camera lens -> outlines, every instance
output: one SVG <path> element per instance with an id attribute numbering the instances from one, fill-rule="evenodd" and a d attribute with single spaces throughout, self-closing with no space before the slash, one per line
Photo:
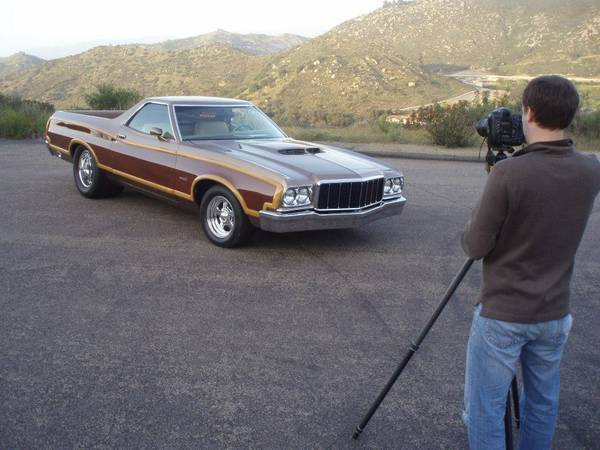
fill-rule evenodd
<path id="1" fill-rule="evenodd" d="M 488 119 L 486 118 L 481 118 L 475 127 L 478 134 L 483 137 L 487 137 L 489 133 L 488 124 Z"/>

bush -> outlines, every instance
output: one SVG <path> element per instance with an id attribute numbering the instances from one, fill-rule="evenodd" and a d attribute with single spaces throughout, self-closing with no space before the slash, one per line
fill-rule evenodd
<path id="1" fill-rule="evenodd" d="M 474 127 L 478 120 L 487 116 L 492 110 L 501 106 L 505 106 L 516 112 L 520 111 L 520 102 L 507 96 L 494 100 L 490 100 L 488 94 L 484 93 L 471 102 L 463 101 L 450 105 L 435 104 L 431 106 L 421 108 L 411 115 L 405 128 L 425 128 L 430 135 L 434 144 L 450 147 L 463 147 L 475 144 L 477 139 L 477 135 Z"/>
<path id="2" fill-rule="evenodd" d="M 354 115 L 349 113 L 330 113 L 325 116 L 325 122 L 328 126 L 335 127 L 347 127 L 353 125 L 355 121 Z"/>
<path id="3" fill-rule="evenodd" d="M 92 109 L 103 110 L 125 110 L 129 108 L 139 101 L 142 97 L 137 91 L 118 88 L 108 84 L 103 84 L 96 87 L 96 92 L 85 95 L 85 100 Z"/>
<path id="4" fill-rule="evenodd" d="M 474 133 L 473 131 L 475 122 L 474 115 L 467 102 L 460 102 L 446 107 L 436 104 L 428 108 L 423 113 L 425 128 L 431 136 L 434 144 L 450 147 L 465 147 L 474 144 Z"/>
<path id="5" fill-rule="evenodd" d="M 572 125 L 572 130 L 575 134 L 583 136 L 589 139 L 596 140 L 600 140 L 600 110 L 595 110 L 597 111 L 582 112 L 578 115 Z"/>
<path id="6" fill-rule="evenodd" d="M 0 134 L 2 137 L 13 138 L 24 138 L 32 135 L 32 129 L 31 124 L 27 119 L 27 118 L 21 111 L 17 111 L 11 108 L 4 108 L 0 110 Z"/>
<path id="7" fill-rule="evenodd" d="M 387 114 L 379 116 L 375 122 L 377 128 L 385 134 L 386 141 L 391 142 L 395 142 L 400 143 L 404 141 L 403 137 L 405 133 L 404 132 L 404 128 L 402 124 L 389 122 L 387 120 Z"/>
<path id="8" fill-rule="evenodd" d="M 47 121 L 50 116 L 53 112 L 54 108 L 51 104 L 42 102 L 23 100 L 17 97 L 11 97 L 0 95 L 0 137 L 11 138 L 28 138 L 40 136 L 44 134 Z"/>

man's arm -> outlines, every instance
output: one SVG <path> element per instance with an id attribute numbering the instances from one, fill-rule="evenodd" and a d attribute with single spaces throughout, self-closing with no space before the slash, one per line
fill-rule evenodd
<path id="1" fill-rule="evenodd" d="M 467 225 L 462 237 L 462 246 L 466 254 L 473 259 L 481 259 L 488 255 L 494 248 L 508 210 L 508 202 L 507 187 L 501 167 L 496 167 L 491 171 L 482 195 L 477 206 L 474 210 L 471 218 Z"/>

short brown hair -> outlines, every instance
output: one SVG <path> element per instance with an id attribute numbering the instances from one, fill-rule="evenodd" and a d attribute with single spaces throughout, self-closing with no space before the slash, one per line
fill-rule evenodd
<path id="1" fill-rule="evenodd" d="M 576 113 L 579 106 L 579 95 L 573 83 L 569 80 L 563 77 L 556 75 L 550 75 L 536 77 L 529 82 L 523 93 L 522 103 L 525 109 L 532 109 L 535 122 L 541 127 L 552 130 L 559 129 L 566 129 L 571 123 Z"/>

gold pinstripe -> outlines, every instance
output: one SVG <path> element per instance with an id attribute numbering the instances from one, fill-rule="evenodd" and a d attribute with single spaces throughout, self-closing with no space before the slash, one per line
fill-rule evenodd
<path id="1" fill-rule="evenodd" d="M 66 150 L 54 144 L 48 144 L 52 149 L 60 152 L 66 155 L 72 156 L 71 151 L 74 145 L 82 145 L 88 149 L 93 155 L 99 168 L 113 174 L 170 194 L 174 195 L 189 201 L 194 201 L 193 195 L 196 184 L 203 180 L 209 179 L 224 185 L 235 195 L 246 214 L 258 218 L 259 212 L 248 207 L 243 197 L 235 187 L 228 181 L 224 178 L 214 175 L 205 175 L 196 177 L 191 187 L 190 194 L 176 190 L 167 187 L 118 170 L 101 163 L 92 147 L 88 143 L 78 139 L 72 139 L 69 145 L 70 150 Z M 265 182 L 276 187 L 272 202 L 264 202 L 263 209 L 275 210 L 280 206 L 283 190 L 283 186 L 279 183 L 264 177 L 253 174 L 235 166 L 231 166 L 226 163 L 205 158 L 197 157 L 194 155 L 185 154 L 181 156 L 217 165 L 234 170 Z M 148 147 L 141 144 L 138 145 Z"/>

